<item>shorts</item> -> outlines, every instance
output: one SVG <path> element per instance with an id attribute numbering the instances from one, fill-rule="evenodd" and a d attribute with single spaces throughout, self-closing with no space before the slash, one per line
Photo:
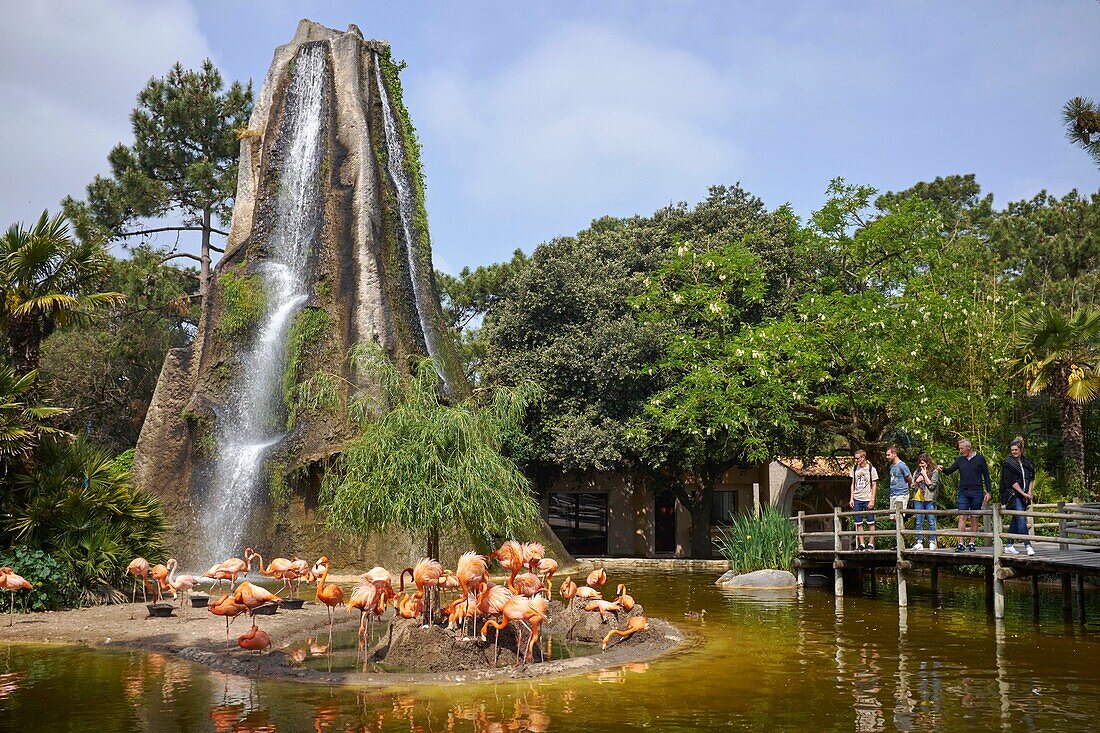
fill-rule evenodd
<path id="1" fill-rule="evenodd" d="M 974 511 L 981 510 L 984 499 L 984 492 L 980 489 L 963 489 L 958 492 L 957 507 L 959 511 Z"/>
<path id="2" fill-rule="evenodd" d="M 899 503 L 903 511 L 907 509 L 910 498 L 909 493 L 902 494 L 890 495 L 889 500 L 891 509 L 894 509 Z"/>
<path id="3" fill-rule="evenodd" d="M 853 518 L 856 525 L 864 523 L 871 525 L 875 525 L 875 518 L 874 514 L 869 513 L 865 515 L 858 514 L 858 512 L 867 512 L 873 509 L 871 501 L 854 500 L 854 509 L 857 513 Z"/>

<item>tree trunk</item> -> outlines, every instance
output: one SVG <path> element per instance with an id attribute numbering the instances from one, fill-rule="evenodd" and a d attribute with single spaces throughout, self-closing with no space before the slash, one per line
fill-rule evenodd
<path id="1" fill-rule="evenodd" d="M 438 560 L 440 536 L 440 531 L 438 527 L 433 527 L 429 529 L 427 537 L 427 558 Z"/>
<path id="2" fill-rule="evenodd" d="M 1085 453 L 1082 420 L 1082 404 L 1073 400 L 1068 397 L 1069 379 L 1069 369 L 1068 365 L 1059 369 L 1057 390 L 1060 415 L 1063 451 L 1066 469 L 1065 480 L 1071 491 L 1079 491 L 1082 487 L 1084 475 Z"/>
<path id="3" fill-rule="evenodd" d="M 212 224 L 211 226 L 212 215 L 211 210 L 208 208 L 203 210 L 202 225 L 202 232 L 200 252 L 200 294 L 204 301 L 209 291 L 210 271 L 211 267 L 210 248 L 211 234 Z"/>
<path id="4" fill-rule="evenodd" d="M 22 376 L 33 370 L 38 369 L 40 361 L 40 346 L 45 334 L 39 317 L 32 316 L 14 317 L 9 318 L 7 333 L 12 364 L 17 374 Z"/>

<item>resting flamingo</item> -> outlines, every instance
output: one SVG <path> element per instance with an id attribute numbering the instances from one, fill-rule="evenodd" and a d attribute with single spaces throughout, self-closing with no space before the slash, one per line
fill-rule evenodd
<path id="1" fill-rule="evenodd" d="M 237 638 L 238 645 L 243 649 L 254 651 L 262 651 L 271 646 L 272 641 L 269 635 L 254 624 L 249 631 Z"/>
<path id="2" fill-rule="evenodd" d="M 322 556 L 313 567 L 311 572 L 317 579 L 316 599 L 327 607 L 330 627 L 330 647 L 333 628 L 333 609 L 342 604 L 344 595 L 341 586 L 333 584 L 325 585 L 329 572 L 329 560 L 326 556 Z"/>
<path id="3" fill-rule="evenodd" d="M 262 606 L 282 603 L 284 599 L 261 587 L 256 586 L 248 581 L 244 581 L 234 590 L 233 597 L 236 603 L 244 605 L 253 616 L 255 610 Z"/>
<path id="4" fill-rule="evenodd" d="M 617 596 L 614 600 L 620 604 L 625 611 L 629 611 L 633 609 L 635 605 L 635 601 L 632 596 L 627 594 L 627 585 L 621 582 L 616 589 Z"/>
<path id="5" fill-rule="evenodd" d="M 566 608 L 570 608 L 572 606 L 572 602 L 577 593 L 578 587 L 569 575 L 559 588 L 559 593 L 566 604 Z"/>
<path id="6" fill-rule="evenodd" d="M 496 559 L 505 569 L 509 570 L 511 574 L 506 584 L 510 591 L 515 592 L 514 581 L 517 574 L 521 572 L 526 565 L 524 546 L 514 540 L 507 540 L 491 555 L 491 559 Z"/>
<path id="7" fill-rule="evenodd" d="M 600 588 L 606 583 L 607 578 L 605 570 L 602 567 L 592 571 L 587 577 L 586 582 L 587 587 Z"/>
<path id="8" fill-rule="evenodd" d="M 530 598 L 540 594 L 546 589 L 539 577 L 533 573 L 523 573 L 515 577 L 514 584 L 516 593 Z"/>
<path id="9" fill-rule="evenodd" d="M 589 586 L 585 585 L 576 587 L 575 597 L 583 601 L 588 601 L 602 599 L 602 593 Z"/>
<path id="10" fill-rule="evenodd" d="M 615 601 L 608 601 L 599 599 L 589 601 L 585 606 L 583 610 L 590 611 L 599 611 L 601 618 L 601 622 L 606 623 L 611 613 L 623 610 L 621 605 Z"/>
<path id="11" fill-rule="evenodd" d="M 233 596 L 224 593 L 217 601 L 209 605 L 208 609 L 212 614 L 224 617 L 226 620 L 226 652 L 229 652 L 229 626 L 231 621 L 239 615 L 248 611 L 248 607 L 236 601 Z"/>
<path id="12" fill-rule="evenodd" d="M 15 573 L 13 569 L 9 567 L 0 568 L 0 588 L 10 592 L 10 615 L 9 626 L 14 626 L 14 595 L 17 590 L 24 589 L 28 590 L 33 589 L 33 585 L 21 576 Z"/>
<path id="13" fill-rule="evenodd" d="M 229 580 L 231 584 L 230 592 L 234 590 L 237 578 L 242 573 L 247 574 L 250 567 L 250 563 L 235 557 L 225 560 L 211 567 L 204 575 L 217 581 L 216 585 L 220 586 L 220 582 L 224 580 Z M 247 557 L 253 554 L 252 547 L 245 548 L 245 556 Z"/>
<path id="14" fill-rule="evenodd" d="M 412 619 L 421 615 L 423 611 L 423 605 L 422 600 L 407 592 L 394 598 L 393 603 L 396 615 L 405 619 Z"/>
<path id="15" fill-rule="evenodd" d="M 625 639 L 640 631 L 647 630 L 649 627 L 648 619 L 644 616 L 636 616 L 628 619 L 626 628 L 621 630 L 615 628 L 605 636 L 602 642 L 602 649 L 607 649 L 610 642 L 614 636 L 619 636 Z"/>
<path id="16" fill-rule="evenodd" d="M 545 548 L 541 543 L 535 542 L 521 543 L 524 559 L 524 564 L 533 571 L 536 569 L 537 565 L 545 556 Z"/>

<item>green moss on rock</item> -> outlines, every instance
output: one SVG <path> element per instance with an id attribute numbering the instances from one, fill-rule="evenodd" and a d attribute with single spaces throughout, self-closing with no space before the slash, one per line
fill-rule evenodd
<path id="1" fill-rule="evenodd" d="M 219 277 L 218 283 L 222 290 L 222 303 L 223 309 L 220 320 L 220 328 L 223 334 L 230 338 L 236 338 L 246 333 L 256 326 L 262 318 L 266 309 L 266 292 L 262 278 L 257 275 L 244 275 L 232 273 L 225 273 Z"/>
<path id="2" fill-rule="evenodd" d="M 288 336 L 283 381 L 284 401 L 288 409 L 287 430 L 292 429 L 296 421 L 299 404 L 299 396 L 298 383 L 305 364 L 310 356 L 316 354 L 323 343 L 330 326 L 329 314 L 322 308 L 308 307 L 299 312 L 291 326 Z"/>

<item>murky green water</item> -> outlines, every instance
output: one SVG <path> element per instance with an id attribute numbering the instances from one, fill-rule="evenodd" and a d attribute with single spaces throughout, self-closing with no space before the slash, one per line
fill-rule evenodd
<path id="1" fill-rule="evenodd" d="M 1010 587 L 1007 622 L 998 625 L 986 616 L 979 582 L 943 580 L 943 607 L 934 605 L 925 584 L 910 588 L 911 606 L 900 612 L 886 587 L 878 600 L 850 595 L 839 602 L 825 590 L 761 597 L 718 591 L 710 574 L 613 574 L 612 582 L 624 580 L 649 613 L 680 621 L 693 640 L 689 648 L 656 662 L 609 669 L 580 677 L 466 686 L 360 689 L 252 681 L 217 673 L 162 655 L 14 645 L 0 648 L 0 730 L 7 731 L 562 731 L 645 727 L 674 731 L 727 727 L 775 730 L 877 731 L 1096 730 L 1100 723 L 1100 600 L 1094 592 L 1089 600 L 1093 621 L 1086 627 L 1061 624 L 1058 589 L 1048 587 L 1041 625 L 1032 624 L 1024 587 Z M 683 618 L 684 611 L 707 609 L 705 623 Z"/>

